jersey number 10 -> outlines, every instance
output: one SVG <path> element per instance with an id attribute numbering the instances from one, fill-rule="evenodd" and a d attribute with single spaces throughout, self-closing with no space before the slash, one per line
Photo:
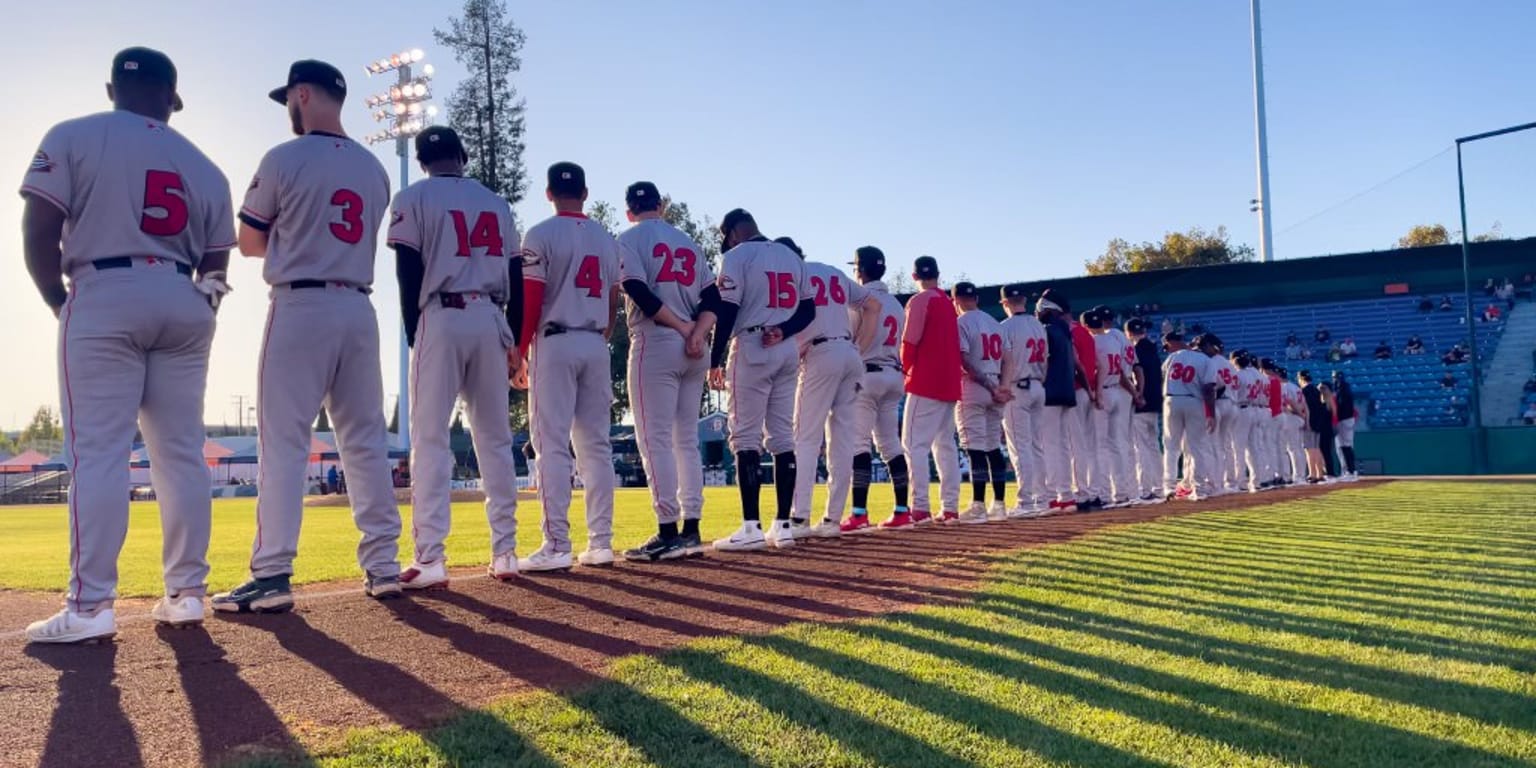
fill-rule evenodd
<path id="1" fill-rule="evenodd" d="M 1001 360 L 1003 351 L 1002 338 L 999 334 L 984 334 L 980 337 L 982 352 L 982 359 L 986 361 Z"/>

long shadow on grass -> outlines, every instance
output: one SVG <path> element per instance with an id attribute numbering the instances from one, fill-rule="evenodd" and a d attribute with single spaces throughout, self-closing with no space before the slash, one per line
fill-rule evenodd
<path id="1" fill-rule="evenodd" d="M 709 613 L 716 613 L 775 626 L 806 618 L 737 602 L 730 602 L 686 595 L 644 587 L 615 578 L 599 578 L 574 571 L 562 577 L 572 582 L 604 586 L 663 604 L 674 604 Z M 800 610 L 826 618 L 845 618 L 855 614 L 845 607 L 797 597 L 787 587 L 784 594 L 764 597 L 770 607 Z"/>
<path id="2" fill-rule="evenodd" d="M 1010 634 L 923 614 L 907 614 L 856 630 L 870 637 L 1046 687 L 1087 702 L 1235 746 L 1255 754 L 1272 754 L 1314 766 L 1441 764 L 1465 765 L 1508 761 L 1504 756 L 1336 713 L 1304 709 L 1212 684 Z M 1082 676 L 1068 674 L 1010 657 L 919 634 L 924 631 L 997 647 L 1081 670 Z M 1089 679 L 1089 675 L 1103 676 L 1197 702 L 1202 708 L 1126 691 Z M 1231 714 L 1225 717 L 1208 712 L 1211 707 Z"/>
<path id="3" fill-rule="evenodd" d="M 1326 685 L 1335 688 L 1527 730 L 1536 730 L 1536 698 L 1480 685 L 1348 662 L 1331 657 L 1239 642 L 1097 612 L 1071 608 L 993 593 L 984 597 L 984 609 L 1027 624 L 1095 635 L 1104 639 L 1214 663 L 1219 663 L 1272 677 Z M 1074 595 L 1084 591 L 1073 587 Z"/>
<path id="4" fill-rule="evenodd" d="M 290 613 L 247 620 L 240 616 L 229 620 L 270 633 L 284 649 L 307 662 L 402 727 L 418 730 L 450 764 L 469 764 L 477 762 L 482 744 L 441 738 L 443 732 L 429 728 L 464 710 L 459 705 L 431 686 L 392 663 L 359 654 L 348 645 L 314 628 L 300 614 Z M 555 768 L 555 764 L 543 756 L 519 734 L 499 721 L 494 721 L 496 734 L 486 742 L 497 744 L 498 748 L 521 756 L 522 764 L 542 768 Z"/>
<path id="5" fill-rule="evenodd" d="M 595 598 L 572 589 L 561 589 L 545 581 L 526 579 L 518 579 L 508 583 L 510 589 L 519 589 L 551 599 L 560 601 L 621 620 L 663 629 L 690 638 L 718 635 L 729 631 L 722 627 L 711 627 L 687 621 L 665 614 L 656 603 L 635 604 L 617 604 Z M 521 625 L 522 616 L 479 601 L 474 605 L 462 599 L 460 593 L 449 593 L 438 598 L 481 613 L 494 621 L 506 621 Z"/>
<path id="6" fill-rule="evenodd" d="M 110 641 L 94 646 L 53 646 L 32 644 L 25 647 L 25 654 L 59 671 L 58 694 L 39 765 L 45 768 L 92 765 L 143 766 L 140 747 L 133 725 L 122 708 L 121 691 L 114 682 L 117 649 L 115 643 Z"/>
<path id="7" fill-rule="evenodd" d="M 899 602 L 916 602 L 944 604 L 958 602 L 974 600 L 975 592 L 935 586 L 924 583 L 920 577 L 904 581 L 843 574 L 833 577 L 823 577 L 798 570 L 769 565 L 749 564 L 738 561 L 716 561 L 713 566 L 722 570 L 737 572 L 749 577 L 788 580 L 798 585 L 842 590 Z M 892 568 L 887 571 L 894 574 L 906 574 L 911 572 Z"/>
<path id="8" fill-rule="evenodd" d="M 647 759 L 660 766 L 690 766 L 702 764 L 704 758 L 728 765 L 752 765 L 750 757 L 719 739 L 699 725 L 682 717 L 668 704 L 620 683 L 605 681 L 582 689 L 565 700 L 592 715 L 605 730 L 640 750 Z M 505 636 L 482 632 L 446 617 L 418 601 L 418 605 L 391 605 L 399 619 L 421 632 L 448 640 L 457 651 L 473 656 L 520 679 L 529 680 L 530 671 L 537 671 L 533 683 L 548 686 L 600 680 L 595 675 L 561 658 Z M 503 763 L 489 759 L 504 750 L 494 742 L 491 756 L 478 750 L 474 756 L 478 764 L 495 765 Z M 521 745 L 521 737 L 503 726 L 503 731 L 519 741 L 508 742 L 515 749 Z M 451 593 L 437 593 L 443 602 L 460 603 Z"/>
<path id="9" fill-rule="evenodd" d="M 197 733 L 204 762 L 214 762 L 234 747 L 259 744 L 285 755 L 299 755 L 303 752 L 281 719 L 267 702 L 264 696 L 239 676 L 237 666 L 228 661 L 225 651 L 201 628 L 180 630 L 157 626 L 157 635 L 172 650 Z M 294 765 L 313 765 L 309 760 L 304 759 Z"/>

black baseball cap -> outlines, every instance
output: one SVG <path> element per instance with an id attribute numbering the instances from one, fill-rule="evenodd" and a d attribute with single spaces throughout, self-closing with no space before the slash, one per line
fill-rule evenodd
<path id="1" fill-rule="evenodd" d="M 879 267 L 883 270 L 885 266 L 885 256 L 879 248 L 867 245 L 856 249 L 855 257 L 849 264 L 868 271 L 871 267 Z"/>
<path id="2" fill-rule="evenodd" d="M 1027 298 L 1028 294 L 1027 286 L 1022 283 L 1006 284 L 1002 289 L 1001 294 L 1004 299 L 1007 300 L 1023 298 Z"/>
<path id="3" fill-rule="evenodd" d="M 1124 325 L 1124 331 L 1128 334 L 1145 334 L 1148 329 L 1147 322 L 1140 318 L 1130 318 Z"/>
<path id="4" fill-rule="evenodd" d="M 328 63 L 317 60 L 301 60 L 293 63 L 290 68 L 286 84 L 271 91 L 268 97 L 280 104 L 287 105 L 287 91 L 295 85 L 308 84 L 317 86 L 339 101 L 344 101 L 347 91 L 345 79 L 340 70 Z"/>
<path id="5" fill-rule="evenodd" d="M 794 252 L 803 259 L 805 255 L 803 251 L 791 237 L 783 236 L 784 237 L 775 238 L 774 242 L 785 246 Z"/>
<path id="6" fill-rule="evenodd" d="M 447 158 L 457 158 L 466 162 L 468 157 L 460 138 L 452 128 L 445 126 L 431 126 L 419 133 L 413 141 L 418 162 L 424 164 Z"/>
<path id="7" fill-rule="evenodd" d="M 928 256 L 921 256 L 914 261 L 913 274 L 918 279 L 937 279 L 939 276 L 939 269 L 937 261 L 934 257 Z"/>
<path id="8" fill-rule="evenodd" d="M 1099 318 L 1102 323 L 1109 323 L 1113 318 L 1115 313 L 1109 306 L 1100 304 L 1093 307 L 1089 311 Z"/>
<path id="9" fill-rule="evenodd" d="M 1177 342 L 1181 343 L 1185 341 L 1183 334 L 1179 333 L 1176 330 L 1163 335 L 1163 342 L 1165 345 L 1172 342 Z"/>
<path id="10" fill-rule="evenodd" d="M 634 212 L 657 210 L 661 204 L 661 195 L 656 185 L 648 181 L 639 181 L 632 184 L 626 189 L 625 200 L 627 207 Z"/>
<path id="11" fill-rule="evenodd" d="M 547 187 L 556 197 L 579 198 L 586 188 L 584 169 L 575 163 L 567 161 L 562 161 L 550 165 L 547 172 Z"/>
<path id="12" fill-rule="evenodd" d="M 976 298 L 980 296 L 977 287 L 974 283 L 962 281 L 955 284 L 952 289 L 952 298 Z"/>
<path id="13" fill-rule="evenodd" d="M 750 213 L 740 207 L 727 212 L 723 218 L 720 225 L 721 236 L 725 236 L 740 224 L 750 222 L 755 223 L 755 220 Z"/>
<path id="14" fill-rule="evenodd" d="M 149 83 L 159 83 L 169 86 L 174 96 L 173 111 L 180 111 L 184 106 L 179 94 L 175 94 L 177 83 L 177 70 L 167 55 L 159 51 L 145 47 L 131 47 L 121 51 L 114 56 L 110 79 L 112 83 L 119 84 L 130 80 Z"/>
<path id="15" fill-rule="evenodd" d="M 1203 334 L 1197 339 L 1197 343 L 1201 346 L 1209 346 L 1221 351 L 1223 345 L 1221 339 L 1213 333 L 1208 332 Z"/>

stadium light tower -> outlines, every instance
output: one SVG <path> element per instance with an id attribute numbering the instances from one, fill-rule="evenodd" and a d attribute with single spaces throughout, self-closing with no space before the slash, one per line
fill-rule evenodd
<path id="1" fill-rule="evenodd" d="M 1465 314 L 1463 319 L 1468 335 L 1468 353 L 1472 379 L 1468 403 L 1470 425 L 1473 431 L 1473 473 L 1481 474 L 1487 472 L 1485 436 L 1481 412 L 1479 356 L 1473 310 L 1472 280 L 1470 272 L 1470 245 L 1468 237 L 1467 213 L 1462 156 L 1462 148 L 1464 144 L 1528 130 L 1536 128 L 1536 121 L 1463 137 L 1456 139 L 1458 193 L 1460 214 L 1462 266 L 1464 283 Z"/>
<path id="2" fill-rule="evenodd" d="M 1272 226 L 1267 149 L 1267 131 L 1263 77 L 1262 40 L 1260 21 L 1260 0 L 1251 0 L 1251 13 L 1257 156 L 1258 197 L 1251 201 L 1250 211 L 1257 212 L 1261 231 L 1260 258 L 1263 263 L 1273 261 Z"/>
<path id="3" fill-rule="evenodd" d="M 370 77 L 393 71 L 397 73 L 397 82 L 386 91 L 369 97 L 364 101 L 375 121 L 385 125 L 382 129 L 366 137 L 365 141 L 371 145 L 393 140 L 400 160 L 400 176 L 399 189 L 403 190 L 409 183 L 409 164 L 411 139 L 427 127 L 438 110 L 427 103 L 432 97 L 430 85 L 434 68 L 429 64 L 422 65 L 419 74 L 413 74 L 413 66 L 421 63 L 425 57 L 424 50 L 413 48 L 368 63 L 364 69 Z M 409 351 L 404 326 L 399 331 L 399 392 L 397 411 L 401 448 L 410 451 L 409 408 Z"/>

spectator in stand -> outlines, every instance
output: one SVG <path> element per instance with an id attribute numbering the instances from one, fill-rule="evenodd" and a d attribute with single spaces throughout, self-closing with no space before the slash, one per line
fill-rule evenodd
<path id="1" fill-rule="evenodd" d="M 1331 340 L 1331 332 L 1325 327 L 1319 326 L 1314 336 L 1315 342 L 1319 344 L 1328 344 Z"/>
<path id="2" fill-rule="evenodd" d="M 1486 297 L 1492 298 L 1496 295 L 1498 288 L 1496 281 L 1491 277 L 1486 279 L 1482 289 Z"/>
<path id="3" fill-rule="evenodd" d="M 1502 312 L 1498 305 L 1494 303 L 1490 303 L 1483 309 L 1482 318 L 1482 322 L 1498 322 L 1501 318 Z"/>
<path id="4" fill-rule="evenodd" d="M 1451 299 L 1447 294 L 1440 299 L 1439 308 L 1442 311 L 1449 311 L 1455 308 Z"/>
<path id="5" fill-rule="evenodd" d="M 1510 311 L 1514 308 L 1515 300 L 1515 288 L 1512 280 L 1506 279 L 1499 288 L 1496 294 L 1496 298 L 1503 302 Z"/>
<path id="6" fill-rule="evenodd" d="M 1522 417 L 1526 425 L 1536 425 L 1536 401 L 1528 403 Z"/>
<path id="7" fill-rule="evenodd" d="M 1377 360 L 1388 360 L 1392 358 L 1392 349 L 1386 340 L 1382 340 L 1376 348 L 1374 352 L 1374 358 Z"/>
<path id="8" fill-rule="evenodd" d="M 1343 355 L 1341 345 L 1335 344 L 1329 348 L 1327 355 L 1327 360 L 1331 363 L 1336 363 L 1341 362 Z"/>
<path id="9" fill-rule="evenodd" d="M 1285 351 L 1285 356 L 1287 360 L 1297 360 L 1301 359 L 1302 353 L 1302 348 L 1292 338 L 1287 344 Z"/>
<path id="10" fill-rule="evenodd" d="M 1536 373 L 1533 373 L 1532 375 L 1523 386 L 1523 392 L 1527 394 L 1536 393 Z"/>
<path id="11" fill-rule="evenodd" d="M 1410 337 L 1405 349 L 1405 354 L 1410 355 L 1421 355 L 1425 353 L 1425 347 L 1419 336 L 1415 335 Z"/>
<path id="12" fill-rule="evenodd" d="M 1351 338 L 1346 338 L 1340 346 L 1340 351 L 1343 358 L 1354 358 L 1358 356 L 1358 348 Z"/>
<path id="13" fill-rule="evenodd" d="M 1295 345 L 1299 345 L 1299 338 L 1293 330 L 1286 335 L 1285 344 L 1288 346 Z"/>
<path id="14" fill-rule="evenodd" d="M 1419 298 L 1418 307 L 1420 312 L 1428 313 L 1433 311 L 1434 307 L 1434 302 L 1427 296 Z"/>
<path id="15" fill-rule="evenodd" d="M 1455 377 L 1451 371 L 1447 370 L 1442 378 L 1440 382 L 1443 389 L 1454 389 L 1456 385 L 1457 381 Z"/>
<path id="16" fill-rule="evenodd" d="M 1465 363 L 1467 358 L 1467 353 L 1460 343 L 1456 343 L 1442 358 L 1443 362 L 1447 365 Z"/>

